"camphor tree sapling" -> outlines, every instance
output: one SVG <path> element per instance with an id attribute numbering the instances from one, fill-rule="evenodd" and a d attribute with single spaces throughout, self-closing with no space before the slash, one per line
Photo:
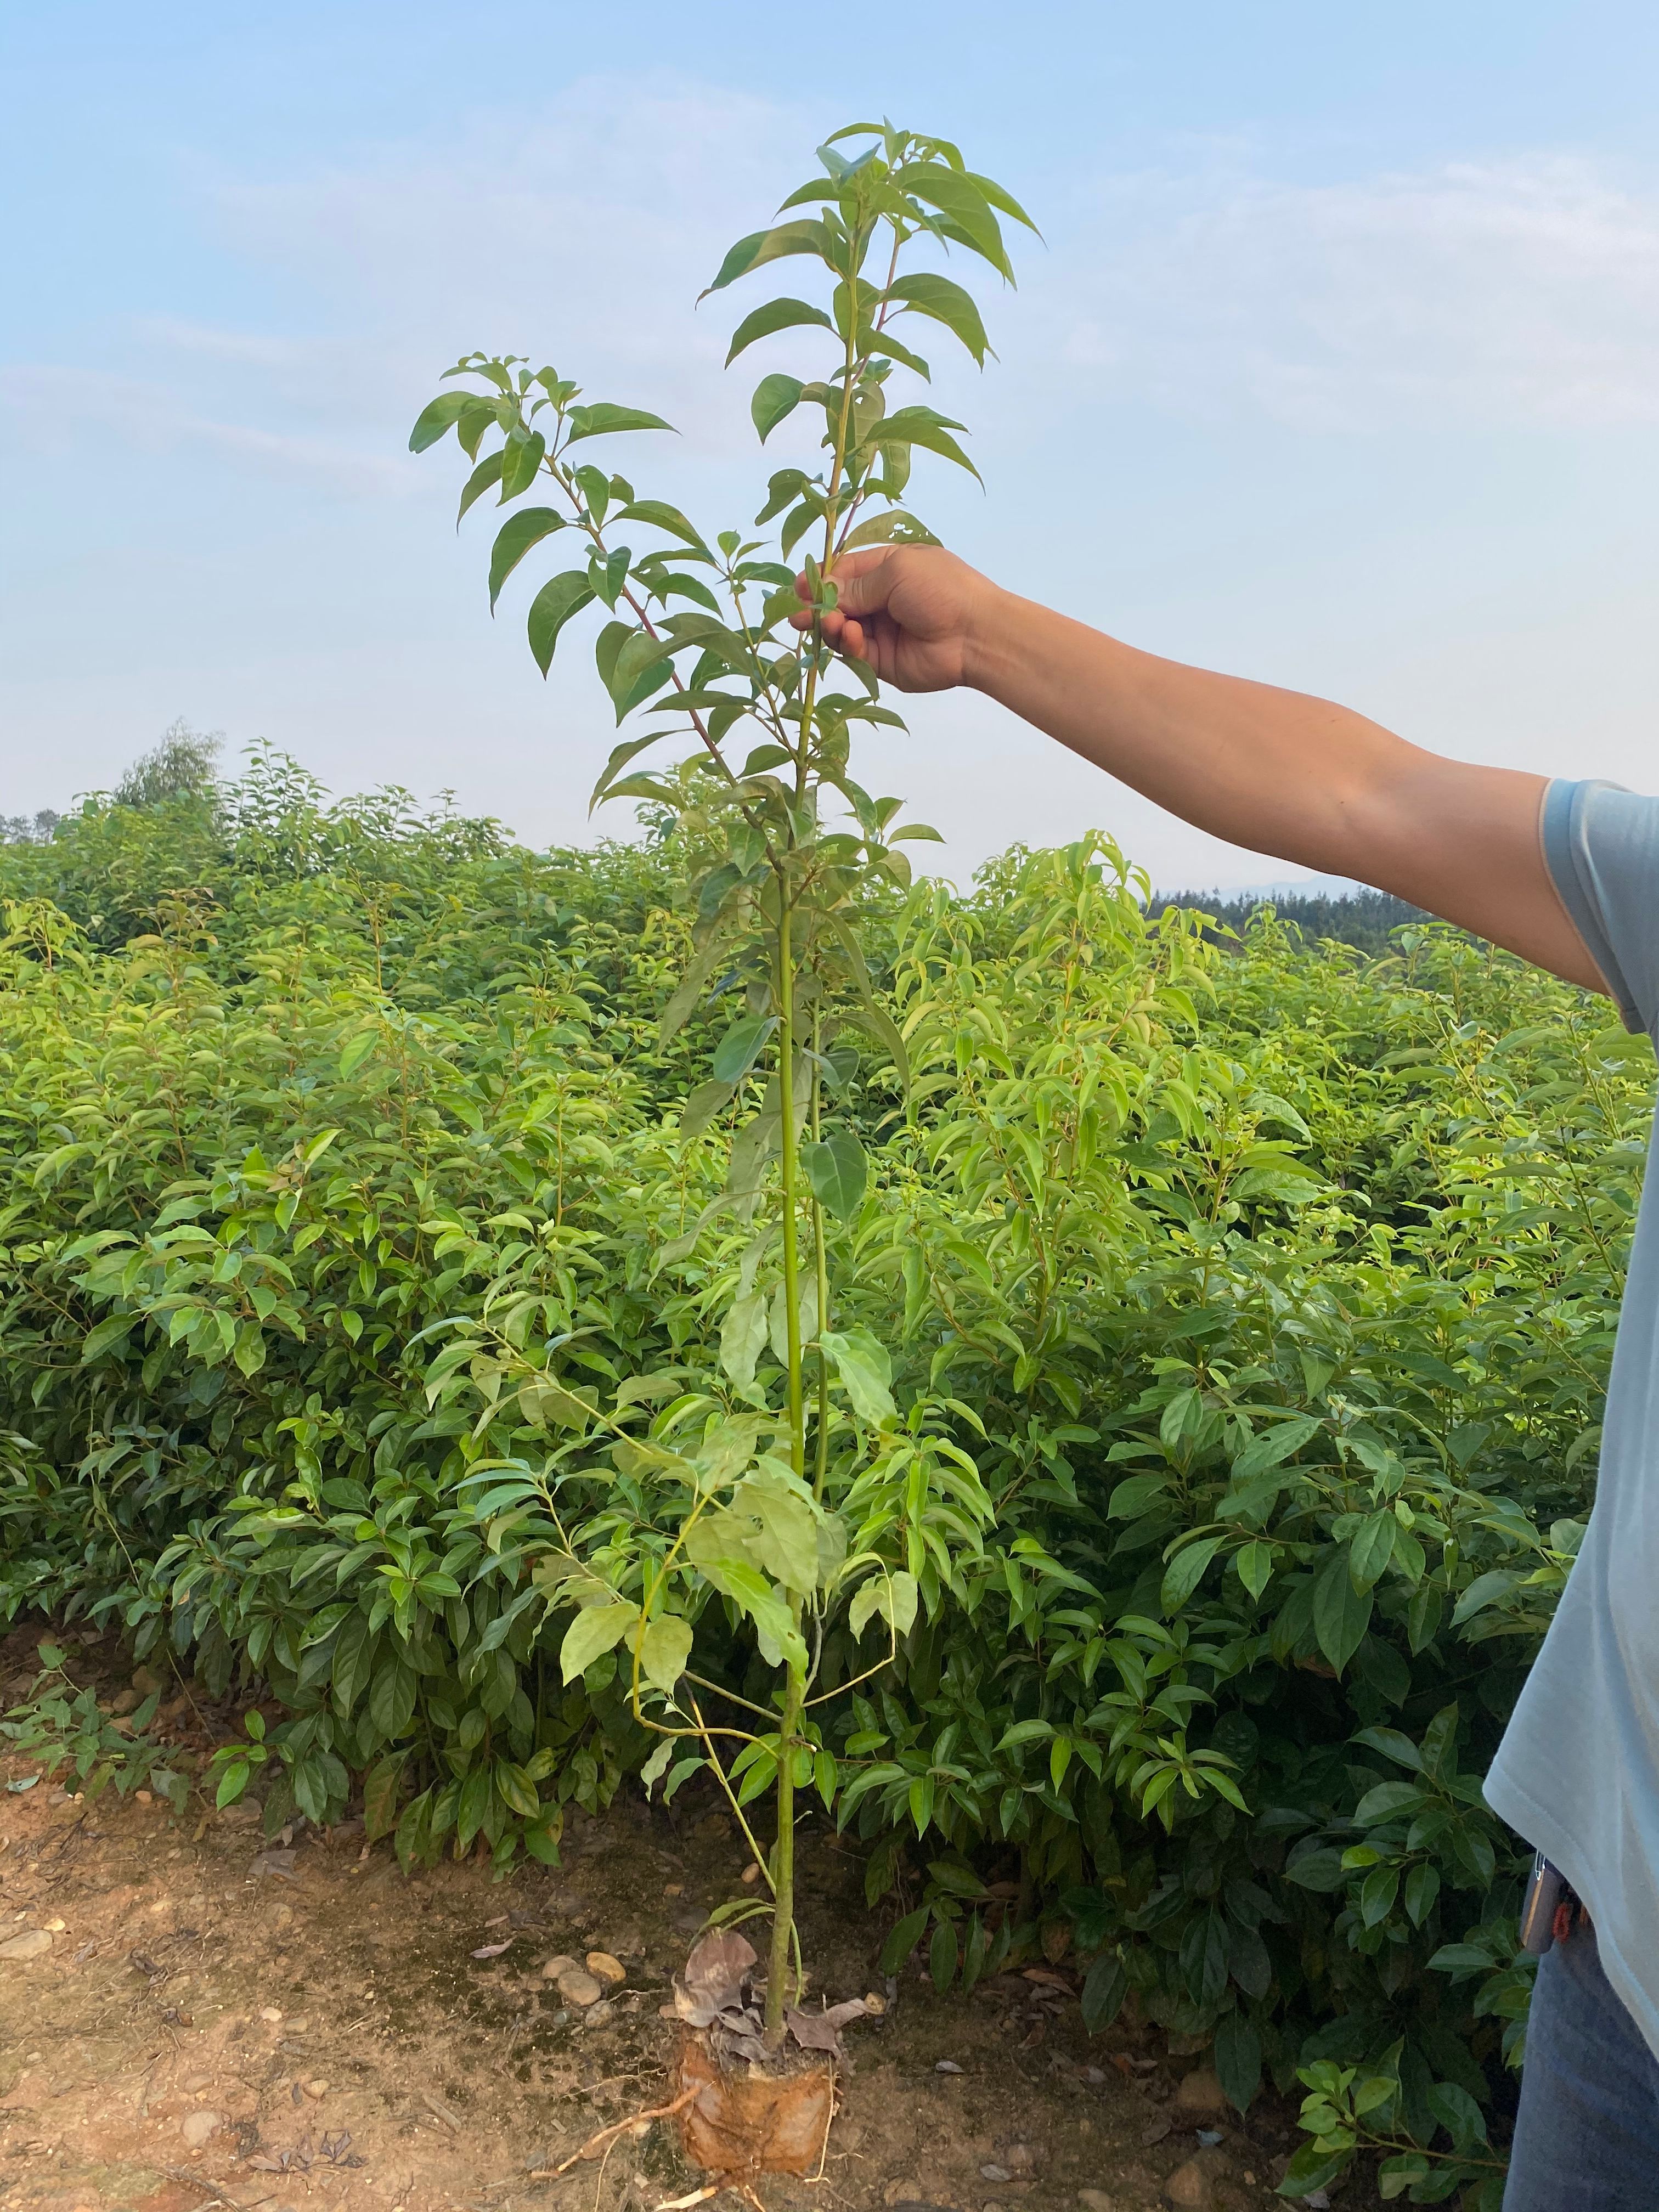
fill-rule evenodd
<path id="1" fill-rule="evenodd" d="M 576 1608 L 561 1644 L 566 1680 L 608 1661 L 626 1669 L 635 1717 L 663 1736 L 647 1777 L 671 1791 L 699 1767 L 712 1768 L 764 1865 L 770 1897 L 731 1912 L 771 1912 L 763 2020 L 732 1981 L 726 2049 L 742 2057 L 778 2051 L 805 1988 L 793 1911 L 796 1797 L 814 1789 L 832 1810 L 857 1800 L 859 1774 L 828 1748 L 815 1710 L 849 1685 L 819 1680 L 826 1626 L 842 1613 L 855 1639 L 879 1620 L 887 1652 L 953 1582 L 957 1557 L 978 1547 L 992 1507 L 959 1437 L 976 1425 L 966 1406 L 925 1395 L 896 1407 L 887 1351 L 867 1328 L 837 1325 L 836 1305 L 858 1264 L 854 1228 L 873 1200 L 866 1152 L 837 1100 L 860 1065 L 859 1036 L 908 1087 L 906 1045 L 868 975 L 859 921 L 868 888 L 909 884 L 904 841 L 935 836 L 851 779 L 848 739 L 858 724 L 903 726 L 866 668 L 835 659 L 816 619 L 835 605 L 834 561 L 859 545 L 937 542 L 903 503 L 918 452 L 972 471 L 954 422 L 919 399 L 894 404 L 893 380 L 930 374 L 908 340 L 940 330 L 982 365 L 988 346 L 979 308 L 962 284 L 914 259 L 968 253 L 1012 281 L 1000 217 L 1030 218 L 943 139 L 856 124 L 820 149 L 821 173 L 784 200 L 778 222 L 731 248 L 709 293 L 789 259 L 810 264 L 823 299 L 773 298 L 738 323 L 727 360 L 781 331 L 821 331 L 830 359 L 819 380 L 766 374 L 750 404 L 761 442 L 801 409 L 823 417 L 822 465 L 774 472 L 755 526 L 778 525 L 775 554 L 738 530 L 704 531 L 592 458 L 600 440 L 667 428 L 655 414 L 581 398 L 577 385 L 515 356 L 467 356 L 414 428 L 416 452 L 453 431 L 472 464 L 460 514 L 489 494 L 514 510 L 494 540 L 490 605 L 527 556 L 573 546 L 577 556 L 535 592 L 528 641 L 544 674 L 571 619 L 597 601 L 605 612 L 594 656 L 619 720 L 647 723 L 611 753 L 593 799 L 635 798 L 666 811 L 690 867 L 692 958 L 661 1019 L 667 1037 L 711 996 L 738 1008 L 679 1119 L 684 1146 L 720 1125 L 732 1132 L 725 1190 L 657 1264 L 720 1252 L 730 1283 L 715 1374 L 678 1369 L 625 1378 L 607 1402 L 573 1386 L 560 1343 L 537 1339 L 535 1312 L 504 1316 L 489 1340 L 476 1328 L 453 1346 L 563 1436 L 540 1467 L 493 1460 L 471 1472 L 479 1510 L 528 1507 L 546 1534 L 538 1573 L 550 1607 Z M 693 1665 L 698 1616 L 720 1603 L 745 1617 L 776 1685 L 769 1710 L 708 1681 Z M 775 1844 L 762 1850 L 744 1809 L 769 1791 L 776 1811 Z M 672 768 L 644 764 L 654 748 L 690 738 L 696 749 Z M 801 547 L 812 623 L 793 628 Z"/>

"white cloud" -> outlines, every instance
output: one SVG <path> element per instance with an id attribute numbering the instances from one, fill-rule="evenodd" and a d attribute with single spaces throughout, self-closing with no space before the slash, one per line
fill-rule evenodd
<path id="1" fill-rule="evenodd" d="M 1410 425 L 1607 428 L 1659 420 L 1659 193 L 1616 181 L 1588 161 L 1543 155 L 1498 164 L 1452 163 L 1434 170 L 1318 185 L 1281 184 L 1226 169 L 1195 175 L 1147 175 L 1105 180 L 1054 265 L 1036 276 L 1061 359 L 1097 383 L 1187 412 L 1255 411 L 1307 429 L 1368 429 Z"/>
<path id="2" fill-rule="evenodd" d="M 441 148 L 391 145 L 328 172 L 264 183 L 221 179 L 212 200 L 225 240 L 243 258 L 295 274 L 356 352 L 351 393 L 394 392 L 400 422 L 408 398 L 428 396 L 441 370 L 466 350 L 522 351 L 590 386 L 623 380 L 614 396 L 665 408 L 687 431 L 720 439 L 722 418 L 744 412 L 721 388 L 720 365 L 732 318 L 719 301 L 695 313 L 696 295 L 736 234 L 753 228 L 799 178 L 811 127 L 799 112 L 765 100 L 704 87 L 598 78 L 580 81 L 532 114 L 485 116 Z M 337 404 L 362 404 L 339 387 Z"/>
<path id="3" fill-rule="evenodd" d="M 803 107 L 684 81 L 580 81 L 540 106 L 478 115 L 447 140 L 373 146 L 328 168 L 264 179 L 198 172 L 198 190 L 220 241 L 247 271 L 267 275 L 270 307 L 252 328 L 161 313 L 128 326 L 120 375 L 23 368 L 3 387 L 28 411 L 68 380 L 108 431 L 139 447 L 188 445 L 356 499 L 436 493 L 436 471 L 412 471 L 403 451 L 408 424 L 447 362 L 474 345 L 548 356 L 594 392 L 659 409 L 684 434 L 653 450 L 653 474 L 753 467 L 744 392 L 720 367 L 738 295 L 693 303 L 724 249 L 798 180 L 815 118 Z M 1184 149 L 1182 168 L 1095 179 L 1050 226 L 1051 251 L 1024 252 L 1024 296 L 1012 307 L 988 301 L 1006 365 L 1000 411 L 1066 428 L 1102 391 L 1188 417 L 1268 418 L 1312 432 L 1526 426 L 1614 427 L 1659 418 L 1659 195 L 1559 155 L 1313 184 L 1282 184 L 1250 170 L 1238 148 Z M 951 406 L 958 374 L 946 367 L 940 398 Z"/>
<path id="4" fill-rule="evenodd" d="M 301 482 L 325 493 L 352 497 L 389 495 L 409 490 L 408 471 L 386 456 L 323 436 L 275 431 L 198 411 L 173 387 L 105 371 L 20 365 L 0 368 L 0 409 L 14 416 L 20 443 L 39 452 L 65 448 L 94 429 L 134 451 L 167 453 L 193 447 L 240 460 L 261 475 Z"/>

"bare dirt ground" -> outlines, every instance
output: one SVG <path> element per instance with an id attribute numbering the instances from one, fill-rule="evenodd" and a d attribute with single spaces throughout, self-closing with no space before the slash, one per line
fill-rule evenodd
<path id="1" fill-rule="evenodd" d="M 501 1881 L 471 1860 L 404 1879 L 386 1843 L 366 1847 L 360 1822 L 266 1844 L 251 1808 L 169 1809 L 111 1792 L 83 1802 L 46 1780 L 0 1793 L 0 1953 L 33 1930 L 35 1956 L 0 1959 L 0 2212 L 645 2212 L 699 2185 L 667 2126 L 556 2177 L 552 2170 L 600 2126 L 661 2101 L 678 2028 L 659 2009 L 706 1911 L 743 1890 L 746 1850 L 728 1816 L 687 1793 L 666 1810 L 629 1799 L 598 1820 L 575 1818 L 559 1870 L 528 1865 Z M 1083 2030 L 1069 1966 L 1001 1974 L 968 1996 L 939 1997 L 917 1968 L 884 1984 L 875 1961 L 884 1923 L 865 1908 L 857 1851 L 810 1824 L 800 1844 L 802 1943 L 819 1988 L 833 1998 L 874 1992 L 887 2011 L 847 2031 L 853 2057 L 821 2179 L 766 2183 L 768 2212 L 862 2212 L 905 2205 L 975 2212 L 1144 2212 L 1167 2203 L 1234 2212 L 1267 2204 L 1295 2135 L 1284 2106 L 1257 2106 L 1246 2125 L 1220 2104 L 1201 2053 L 1172 2057 L 1161 2038 L 1126 2021 L 1093 2040 Z M 626 1977 L 599 2005 L 574 2008 L 541 1971 L 550 1955 L 613 1954 Z M 165 1707 L 186 1759 L 202 1760 L 226 1723 L 181 1695 Z M 0 1681 L 11 1704 L 34 1665 L 35 1630 L 0 1642 Z M 121 1687 L 114 1649 L 85 1646 L 71 1671 Z M 0 1768 L 13 1784 L 38 1767 L 15 1756 Z"/>

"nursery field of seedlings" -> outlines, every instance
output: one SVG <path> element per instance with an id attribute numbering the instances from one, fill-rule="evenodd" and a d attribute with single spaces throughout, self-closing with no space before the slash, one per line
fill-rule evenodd
<path id="1" fill-rule="evenodd" d="M 1150 894 L 1108 836 L 997 860 L 965 891 L 911 873 L 918 825 L 854 779 L 853 760 L 903 758 L 893 705 L 820 638 L 838 559 L 933 542 L 908 506 L 913 459 L 969 466 L 962 428 L 915 398 L 921 331 L 986 358 L 980 311 L 945 265 L 1006 275 L 1023 210 L 946 142 L 861 126 L 831 142 L 775 225 L 735 246 L 710 289 L 804 264 L 814 280 L 738 322 L 732 356 L 785 330 L 822 336 L 823 379 L 765 374 L 750 408 L 762 441 L 813 424 L 805 464 L 774 471 L 749 534 L 703 526 L 636 488 L 659 421 L 511 356 L 468 356 L 410 441 L 465 449 L 463 510 L 499 502 L 489 595 L 557 554 L 526 617 L 543 670 L 586 619 L 623 734 L 598 793 L 639 805 L 645 842 L 545 854 L 394 790 L 334 803 L 280 753 L 143 802 L 91 799 L 46 842 L 0 845 L 0 1607 L 9 1629 L 0 1905 L 0 2203 L 431 2204 L 697 2200 L 720 2184 L 769 2203 L 1200 2205 L 1326 2191 L 1495 2208 L 1529 1984 L 1513 1952 L 1521 1852 L 1482 1803 L 1479 1781 L 1572 1561 L 1593 1490 L 1598 1419 L 1651 1104 L 1652 1053 L 1601 1004 L 1431 923 L 1364 954 L 1258 916 L 1236 935 Z"/>

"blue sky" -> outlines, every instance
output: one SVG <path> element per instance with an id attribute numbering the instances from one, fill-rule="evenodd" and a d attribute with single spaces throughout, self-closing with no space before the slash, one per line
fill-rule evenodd
<path id="1" fill-rule="evenodd" d="M 692 303 L 729 240 L 763 221 L 828 129 L 868 112 L 950 133 L 1032 208 L 1047 240 L 1020 248 L 1020 290 L 987 301 L 997 362 L 941 378 L 950 410 L 969 423 L 987 491 L 928 476 L 917 502 L 957 549 L 1006 582 L 1158 651 L 1342 697 L 1421 742 L 1474 757 L 1652 787 L 1659 346 L 1658 11 L 1642 4 L 1226 4 L 888 7 L 847 14 L 743 4 L 459 9 L 350 0 L 249 8 L 63 0 L 4 23 L 9 313 L 0 331 L 0 812 L 27 811 L 107 782 L 174 717 L 284 746 L 341 791 L 391 779 L 499 815 L 532 839 L 586 836 L 586 791 L 613 734 L 580 654 L 539 679 L 522 641 L 523 592 L 486 608 L 487 509 L 453 532 L 458 454 L 407 455 L 407 426 L 451 359 L 475 345 L 550 358 L 598 395 L 658 408 L 684 433 L 635 476 L 717 525 L 752 514 L 765 473 L 745 419 L 750 377 L 722 377 L 726 302 Z M 1253 883 L 1285 872 L 1178 825 L 975 697 L 928 700 L 864 774 L 945 830 L 955 873 L 1014 836 L 1048 842 L 1100 823 L 1164 883 Z"/>

